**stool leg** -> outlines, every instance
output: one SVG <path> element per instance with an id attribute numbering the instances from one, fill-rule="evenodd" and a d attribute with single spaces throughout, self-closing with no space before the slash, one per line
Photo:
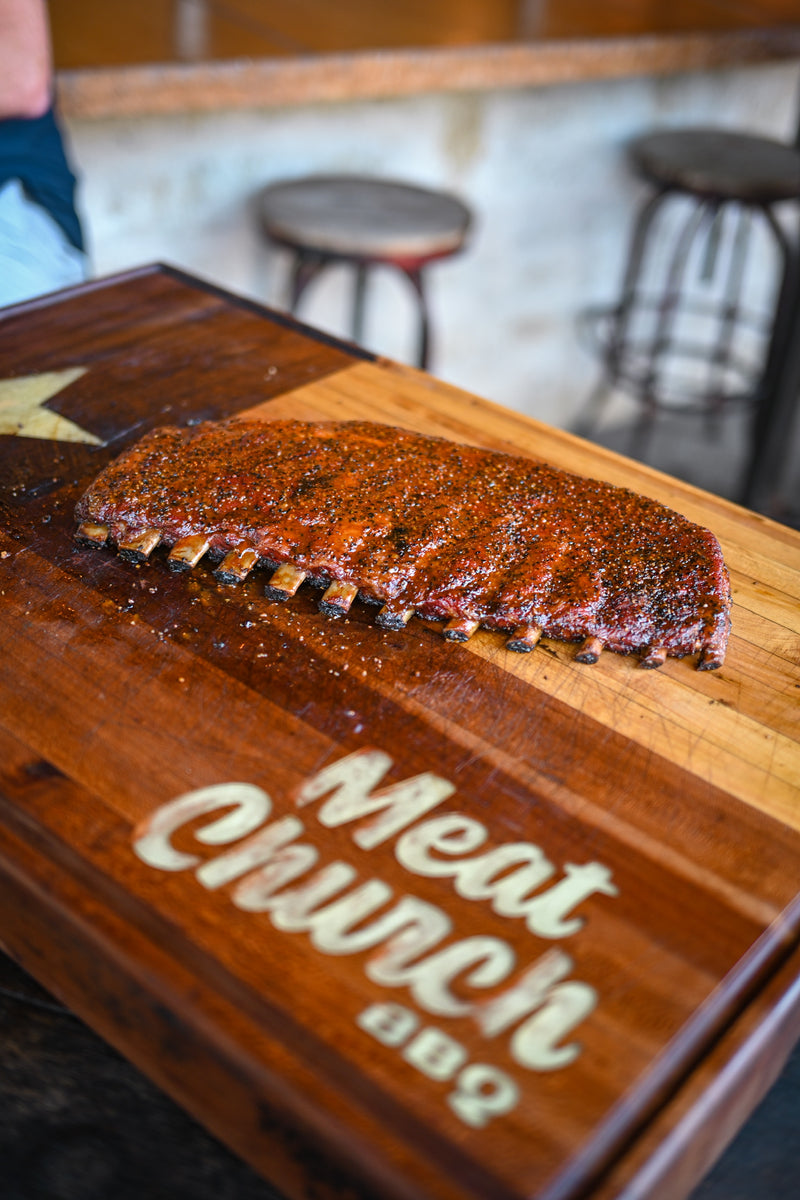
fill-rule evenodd
<path id="1" fill-rule="evenodd" d="M 654 429 L 656 414 L 655 405 L 651 402 L 645 402 L 639 415 L 632 429 L 627 452 L 630 457 L 640 462 L 645 462 L 648 449 Z"/>
<path id="2" fill-rule="evenodd" d="M 655 336 L 650 348 L 650 356 L 644 379 L 644 392 L 650 404 L 654 404 L 660 361 L 669 349 L 672 340 L 675 317 L 681 300 L 681 286 L 693 240 L 707 215 L 714 219 L 717 206 L 715 200 L 707 203 L 701 201 L 690 214 L 681 231 L 666 277 L 664 294 L 658 307 L 658 321 Z"/>
<path id="3" fill-rule="evenodd" d="M 610 330 L 603 346 L 601 333 L 601 373 L 571 429 L 580 436 L 590 437 L 598 423 L 602 409 L 610 396 L 611 391 L 620 381 L 622 361 L 626 351 L 630 319 L 635 306 L 641 270 L 650 229 L 660 207 L 669 194 L 667 190 L 659 190 L 649 197 L 638 213 L 630 240 L 626 265 L 624 269 L 620 297 L 613 309 L 602 311 L 602 316 L 608 318 Z M 601 316 L 601 310 L 591 310 L 594 316 Z"/>
<path id="4" fill-rule="evenodd" d="M 800 390 L 800 247 L 792 246 L 770 210 L 765 213 L 784 257 L 784 267 L 767 361 L 759 391 L 752 428 L 752 442 L 745 470 L 740 502 L 749 507 L 763 506 L 776 486 L 789 437 Z"/>
<path id="5" fill-rule="evenodd" d="M 423 284 L 422 269 L 418 268 L 401 268 L 411 283 L 417 295 L 419 312 L 419 335 L 417 361 L 419 368 L 424 370 L 428 368 L 430 360 L 431 348 L 430 320 L 425 291 Z"/>
<path id="6" fill-rule="evenodd" d="M 619 362 L 626 343 L 630 318 L 635 305 L 641 271 L 650 228 L 661 206 L 669 195 L 668 191 L 662 190 L 655 193 L 644 205 L 637 219 L 632 238 L 628 261 L 624 275 L 621 297 L 614 316 L 614 328 L 609 342 L 606 363 L 610 374 L 614 377 L 618 374 Z"/>
<path id="7" fill-rule="evenodd" d="M 367 275 L 367 264 L 358 260 L 355 264 L 352 321 L 352 334 L 353 340 L 358 346 L 363 344 L 365 306 Z"/>
<path id="8" fill-rule="evenodd" d="M 599 422 L 600 416 L 610 396 L 612 385 L 612 381 L 604 369 L 584 402 L 579 416 L 572 422 L 571 431 L 579 437 L 590 438 Z"/>
<path id="9" fill-rule="evenodd" d="M 733 243 L 724 294 L 726 298 L 721 317 L 719 333 L 709 359 L 709 374 L 706 404 L 706 430 L 710 437 L 717 432 L 716 419 L 722 411 L 726 393 L 725 367 L 731 362 L 734 335 L 740 315 L 742 292 L 752 216 L 751 211 L 747 206 L 742 206 L 737 212 Z M 721 211 L 716 218 L 717 225 L 721 223 L 724 215 Z"/>
<path id="10" fill-rule="evenodd" d="M 325 259 L 319 255 L 305 251 L 299 250 L 295 252 L 291 268 L 289 288 L 289 311 L 295 313 L 301 299 L 307 287 L 320 272 L 326 263 Z"/>
<path id="11" fill-rule="evenodd" d="M 663 295 L 658 308 L 658 320 L 654 337 L 649 349 L 649 357 L 641 380 L 638 398 L 643 406 L 639 421 L 635 425 L 632 437 L 630 455 L 642 461 L 652 433 L 658 407 L 658 390 L 661 361 L 672 343 L 674 319 L 681 300 L 681 285 L 693 240 L 701 225 L 706 212 L 706 206 L 701 203 L 691 213 L 682 230 L 667 273 Z"/>
<path id="12" fill-rule="evenodd" d="M 760 413 L 779 380 L 788 348 L 789 339 L 793 336 L 794 311 L 797 300 L 797 290 L 800 285 L 800 244 L 793 243 L 770 209 L 764 205 L 761 211 L 770 228 L 781 256 L 780 282 L 773 312 L 772 329 L 764 367 L 759 384 L 757 413 Z"/>

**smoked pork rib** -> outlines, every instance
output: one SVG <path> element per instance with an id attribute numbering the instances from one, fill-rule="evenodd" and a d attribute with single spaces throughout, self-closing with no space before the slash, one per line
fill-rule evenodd
<path id="1" fill-rule="evenodd" d="M 367 422 L 230 421 L 156 429 L 110 464 L 77 503 L 78 542 L 101 547 L 110 541 L 123 557 L 143 562 L 161 542 L 169 548 L 168 563 L 175 569 L 192 568 L 206 553 L 219 562 L 215 575 L 224 582 L 239 582 L 257 565 L 273 569 L 265 594 L 275 600 L 292 595 L 305 578 L 327 586 L 319 607 L 331 614 L 347 612 L 356 594 L 382 605 L 377 623 L 400 629 L 413 615 L 446 620 L 445 637 L 463 641 L 480 626 L 507 632 L 509 649 L 532 650 L 541 636 L 582 643 L 576 658 L 593 663 L 602 649 L 642 655 L 642 666 L 657 667 L 668 657 L 698 653 L 700 669 L 717 668 L 723 661 L 729 629 L 730 584 L 719 546 L 713 534 L 658 503 L 614 485 L 577 476 L 544 463 Z"/>

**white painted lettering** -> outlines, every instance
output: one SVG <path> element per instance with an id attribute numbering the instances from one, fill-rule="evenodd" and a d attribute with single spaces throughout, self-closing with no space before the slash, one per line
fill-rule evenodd
<path id="1" fill-rule="evenodd" d="M 237 840 L 252 832 L 264 821 L 271 811 L 271 799 L 261 788 L 245 783 L 220 783 L 189 792 L 162 806 L 138 826 L 134 834 L 133 848 L 138 857 L 151 866 L 165 871 L 178 871 L 187 869 L 201 862 L 200 857 L 176 851 L 169 839 L 178 829 L 205 814 L 232 807 L 234 811 L 196 831 L 194 835 L 199 842 L 212 845 L 226 844 Z"/>
<path id="2" fill-rule="evenodd" d="M 565 877 L 546 892 L 527 903 L 526 910 L 526 921 L 529 929 L 538 936 L 553 939 L 572 935 L 584 926 L 584 917 L 565 918 L 568 913 L 592 894 L 600 893 L 612 896 L 618 895 L 618 888 L 611 881 L 611 871 L 597 861 L 583 865 L 565 864 Z"/>
<path id="3" fill-rule="evenodd" d="M 339 860 L 321 869 L 300 887 L 274 894 L 285 881 L 282 877 L 279 883 L 274 882 L 270 864 L 254 872 L 239 883 L 232 893 L 233 902 L 239 907 L 251 911 L 268 911 L 273 924 L 278 928 L 292 932 L 306 931 L 312 927 L 314 909 L 340 892 L 356 878 L 357 871 L 350 865 Z M 299 862 L 294 870 L 290 858 L 286 863 L 286 871 L 292 870 L 295 878 L 308 869 Z M 287 848 L 283 855 L 289 856 L 292 851 L 312 850 L 316 856 L 315 848 L 302 846 Z M 283 862 L 279 860 L 277 873 L 281 874 Z"/>
<path id="4" fill-rule="evenodd" d="M 365 926 L 365 919 L 384 906 L 392 899 L 392 889 L 380 880 L 369 880 L 336 901 L 332 898 L 355 880 L 356 870 L 344 862 L 335 862 L 317 873 L 302 887 L 275 894 L 276 889 L 265 886 L 263 868 L 241 882 L 232 896 L 236 905 L 254 911 L 268 911 L 274 927 L 289 932 L 308 932 L 315 948 L 326 954 L 343 955 L 361 952 L 385 942 L 380 960 L 397 968 L 429 951 L 449 934 L 452 926 L 449 917 L 436 906 L 411 896 L 404 896 L 387 912 Z"/>
<path id="5" fill-rule="evenodd" d="M 419 1028 L 419 1022 L 415 1012 L 401 1005 L 392 1003 L 378 1003 L 370 1006 L 356 1017 L 358 1026 L 385 1046 L 397 1050 L 405 1045 L 403 1056 L 407 1062 L 429 1078 L 438 1082 L 452 1079 L 456 1072 L 455 1089 L 446 1098 L 456 1116 L 472 1128 L 483 1128 L 492 1118 L 510 1112 L 518 1102 L 520 1093 L 516 1082 L 499 1068 L 485 1063 L 465 1064 L 468 1057 L 467 1049 L 459 1042 L 435 1027 L 426 1027 L 409 1041 Z"/>
<path id="6" fill-rule="evenodd" d="M 530 843 L 509 843 L 461 864 L 455 882 L 456 892 L 468 899 L 490 899 L 492 908 L 500 915 L 511 917 L 527 915 L 531 902 L 528 892 L 537 888 L 553 874 L 555 869 L 537 845 Z M 509 868 L 519 864 L 518 869 L 509 872 Z"/>
<path id="7" fill-rule="evenodd" d="M 438 1081 L 450 1079 L 467 1060 L 467 1051 L 461 1044 L 448 1035 L 433 1027 L 426 1027 L 404 1048 L 403 1057 L 427 1077 Z"/>
<path id="8" fill-rule="evenodd" d="M 377 1003 L 370 1006 L 357 1016 L 357 1024 L 382 1044 L 395 1048 L 402 1046 L 417 1028 L 419 1023 L 417 1015 L 411 1010 L 401 1005 L 393 1003 Z"/>
<path id="9" fill-rule="evenodd" d="M 458 976 L 465 974 L 464 984 L 471 987 L 489 987 L 502 981 L 514 967 L 515 955 L 508 943 L 494 937 L 477 935 L 457 942 L 412 965 L 398 962 L 396 957 L 383 955 L 367 963 L 366 974 L 376 982 L 384 986 L 407 986 L 419 1005 L 427 1011 L 440 1016 L 457 1016 L 469 1013 L 474 1006 L 457 998 L 451 989 Z"/>
<path id="10" fill-rule="evenodd" d="M 384 941 L 383 961 L 402 962 L 426 952 L 441 941 L 451 930 L 451 921 L 438 907 L 411 896 L 402 897 L 393 908 L 370 924 L 353 932 L 348 930 L 391 896 L 391 889 L 376 879 L 365 884 L 345 900 L 330 906 L 315 919 L 312 938 L 319 948 L 330 954 L 349 954 L 372 948 Z"/>
<path id="11" fill-rule="evenodd" d="M 574 966 L 571 958 L 562 951 L 550 950 L 541 956 L 520 978 L 510 989 L 491 1000 L 475 1007 L 473 1014 L 486 1037 L 493 1037 L 517 1024 L 521 1019 L 538 1009 L 545 1003 L 553 986 L 565 978 Z"/>
<path id="12" fill-rule="evenodd" d="M 581 1051 L 577 1042 L 561 1047 L 557 1044 L 581 1021 L 593 1011 L 598 999 L 595 989 L 585 983 L 574 981 L 560 982 L 572 971 L 573 963 L 568 955 L 554 950 L 543 955 L 510 990 L 486 1004 L 474 1007 L 473 1014 L 486 1037 L 494 1037 L 518 1023 L 524 1017 L 528 1017 L 511 1038 L 511 1053 L 521 1065 L 529 1069 L 545 1071 L 568 1065 Z"/>
<path id="13" fill-rule="evenodd" d="M 303 824 L 295 816 L 287 816 L 264 827 L 233 850 L 203 864 L 196 872 L 196 876 L 203 886 L 209 889 L 215 889 L 268 863 L 272 864 L 271 888 L 278 888 L 296 877 L 294 869 L 289 879 L 282 868 L 279 874 L 276 870 L 276 864 L 294 862 L 302 861 L 308 864 L 301 869 L 310 869 L 317 857 L 317 851 L 310 846 L 294 847 L 289 856 L 281 853 L 288 844 L 296 840 L 304 831 Z M 262 889 L 266 877 L 261 875 Z"/>
<path id="14" fill-rule="evenodd" d="M 291 835 L 283 839 L 276 837 L 268 862 L 262 861 L 262 866 L 248 875 L 238 883 L 232 894 L 233 903 L 243 911 L 258 912 L 267 911 L 271 906 L 274 893 L 308 872 L 318 861 L 318 851 L 314 846 L 304 844 L 290 845 Z M 213 886 L 213 875 L 211 883 L 206 876 L 206 886 Z M 287 834 L 291 834 L 291 827 L 284 826 Z"/>
<path id="15" fill-rule="evenodd" d="M 340 956 L 371 952 L 363 967 L 368 979 L 386 988 L 405 987 L 419 1009 L 443 1018 L 471 1016 L 486 1039 L 507 1033 L 512 1058 L 528 1070 L 549 1071 L 569 1065 L 580 1052 L 580 1044 L 564 1040 L 595 1008 L 598 994 L 590 985 L 568 978 L 574 963 L 555 948 L 542 956 L 500 994 L 483 1003 L 467 999 L 470 990 L 493 988 L 511 976 L 517 957 L 507 940 L 479 934 L 446 944 L 454 930 L 451 918 L 441 907 L 409 894 L 396 898 L 392 887 L 375 877 L 359 883 L 357 868 L 340 859 L 320 867 L 317 847 L 299 840 L 307 831 L 299 817 L 287 814 L 266 825 L 273 803 L 264 789 L 240 782 L 201 787 L 161 807 L 135 830 L 134 851 L 146 864 L 167 872 L 194 868 L 199 883 L 209 891 L 231 884 L 230 899 L 240 910 L 267 914 L 276 930 L 307 933 L 312 945 L 323 954 Z M 333 828 L 356 821 L 352 840 L 365 851 L 396 837 L 395 855 L 399 864 L 417 876 L 452 879 L 455 892 L 463 899 L 488 902 L 499 917 L 522 918 L 531 934 L 548 939 L 568 937 L 583 927 L 586 919 L 574 911 L 593 894 L 619 895 L 608 868 L 597 862 L 564 865 L 564 877 L 541 891 L 557 870 L 537 844 L 517 841 L 482 851 L 490 833 L 482 822 L 460 813 L 428 814 L 456 791 L 448 781 L 430 771 L 377 790 L 393 760 L 380 750 L 355 752 L 321 770 L 300 788 L 295 799 L 299 808 L 321 800 L 317 815 L 322 825 Z M 406 1060 L 431 1079 L 456 1081 L 447 1102 L 465 1123 L 477 1128 L 518 1102 L 517 1084 L 500 1070 L 484 1063 L 467 1064 L 467 1052 L 460 1043 L 434 1027 L 420 1029 L 417 1013 L 398 1004 L 373 1004 L 358 1017 L 360 1026 L 385 1045 L 401 1049 Z M 188 825 L 197 844 L 231 847 L 213 858 L 175 848 L 176 832 Z M 197 828 L 200 817 L 217 815 Z"/>
<path id="16" fill-rule="evenodd" d="M 447 1097 L 448 1103 L 462 1121 L 474 1128 L 483 1128 L 493 1117 L 507 1113 L 514 1108 L 519 1099 L 519 1088 L 513 1079 L 496 1067 L 481 1062 L 466 1066 L 458 1076 L 456 1090 Z"/>
<path id="17" fill-rule="evenodd" d="M 318 818 L 324 826 L 335 827 L 376 812 L 383 813 L 378 819 L 355 832 L 353 841 L 364 849 L 371 849 L 388 839 L 438 805 L 455 792 L 454 786 L 442 778 L 431 773 L 422 774 L 376 792 L 371 791 L 391 766 L 392 759 L 382 751 L 368 750 L 354 753 L 324 768 L 299 789 L 296 801 L 300 807 L 333 792 L 318 811 Z"/>
<path id="18" fill-rule="evenodd" d="M 480 822 L 459 814 L 448 814 L 430 819 L 402 835 L 395 846 L 395 855 L 402 866 L 416 874 L 432 877 L 454 875 L 460 870 L 460 864 L 431 858 L 430 851 L 453 856 L 462 855 L 482 845 L 488 835 L 486 828 Z"/>
<path id="19" fill-rule="evenodd" d="M 581 1046 L 577 1041 L 561 1047 L 557 1043 L 570 1032 L 594 1010 L 598 999 L 596 991 L 590 985 L 577 981 L 567 981 L 556 986 L 551 990 L 543 1007 L 523 1023 L 512 1036 L 510 1046 L 513 1057 L 524 1067 L 539 1071 L 548 1071 L 566 1067 L 580 1054 Z"/>

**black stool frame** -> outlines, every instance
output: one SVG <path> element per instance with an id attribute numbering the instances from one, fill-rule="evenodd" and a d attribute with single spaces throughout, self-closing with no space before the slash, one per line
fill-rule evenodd
<path id="1" fill-rule="evenodd" d="M 631 453 L 641 457 L 658 411 L 700 413 L 712 418 L 732 401 L 755 406 L 753 444 L 743 487 L 744 503 L 752 500 L 756 486 L 756 463 L 763 447 L 764 427 L 770 423 L 770 405 L 791 334 L 791 314 L 798 296 L 798 253 L 769 204 L 709 196 L 689 196 L 684 189 L 666 186 L 655 191 L 642 206 L 634 226 L 620 299 L 612 308 L 592 309 L 583 315 L 586 327 L 595 329 L 603 371 L 574 430 L 585 436 L 593 431 L 602 406 L 614 384 L 631 392 L 644 407 L 633 433 Z M 724 212 L 737 211 L 723 306 L 711 313 L 718 321 L 719 333 L 712 347 L 677 343 L 673 335 L 676 318 L 687 306 L 682 287 L 691 250 L 704 229 L 707 233 L 703 274 L 713 272 Z M 643 296 L 640 285 L 649 234 L 665 203 L 676 197 L 686 197 L 693 205 L 674 246 L 662 295 L 654 302 L 657 315 L 655 335 L 645 347 L 631 339 L 630 328 L 633 316 L 642 309 Z M 750 229 L 754 215 L 762 217 L 778 251 L 780 281 L 772 319 L 759 320 L 746 312 L 742 303 L 742 289 Z M 681 402 L 669 403 L 660 383 L 660 370 L 669 353 L 677 352 L 685 357 L 694 355 L 707 360 L 713 383 Z M 734 342 L 736 330 L 744 321 L 769 337 L 764 359 L 753 368 L 738 358 Z M 742 379 L 741 391 L 731 392 L 722 379 L 726 369 Z M 606 339 L 597 334 L 606 324 Z"/>
<path id="2" fill-rule="evenodd" d="M 293 253 L 289 282 L 289 308 L 294 315 L 306 290 L 326 267 L 343 264 L 354 268 L 354 284 L 351 317 L 351 335 L 355 343 L 363 345 L 366 287 L 369 270 L 379 265 L 398 269 L 410 283 L 414 291 L 418 310 L 418 334 L 416 363 L 420 369 L 426 370 L 431 360 L 431 323 L 426 291 L 423 280 L 423 267 L 438 258 L 448 257 L 452 251 L 434 255 L 428 254 L 418 257 L 394 258 L 345 255 L 301 246 L 271 235 L 271 240 Z"/>

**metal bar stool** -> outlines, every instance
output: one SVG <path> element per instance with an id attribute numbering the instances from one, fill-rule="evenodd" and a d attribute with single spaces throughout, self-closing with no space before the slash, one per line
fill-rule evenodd
<path id="1" fill-rule="evenodd" d="M 359 176 L 310 176 L 269 186 L 260 193 L 258 205 L 262 227 L 269 240 L 293 252 L 288 302 L 294 314 L 307 287 L 325 268 L 336 263 L 348 263 L 355 269 L 351 330 L 354 341 L 360 343 L 363 338 L 367 277 L 371 267 L 384 264 L 400 271 L 409 281 L 415 294 L 419 316 L 417 365 L 428 368 L 431 352 L 431 325 L 424 283 L 424 269 L 435 260 L 450 257 L 462 249 L 471 221 L 471 213 L 462 202 L 449 194 L 395 182 Z"/>
<path id="2" fill-rule="evenodd" d="M 655 132 L 635 140 L 628 149 L 636 171 L 656 189 L 643 205 L 634 226 L 620 297 L 611 308 L 589 310 L 583 317 L 584 327 L 592 331 L 603 370 L 574 429 L 590 437 L 613 387 L 621 387 L 642 406 L 631 449 L 640 458 L 659 411 L 698 413 L 712 421 L 737 403 L 751 405 L 755 414 L 742 494 L 743 503 L 752 503 L 759 477 L 758 459 L 768 439 L 773 396 L 789 350 L 792 316 L 799 296 L 798 249 L 773 210 L 783 202 L 800 200 L 800 152 L 796 147 L 766 138 L 715 129 L 690 129 Z M 754 242 L 759 235 L 771 249 L 774 265 L 772 295 L 761 312 L 750 311 L 745 273 L 750 255 L 765 250 Z M 680 204 L 683 220 L 665 238 L 663 229 Z M 663 251 L 659 271 L 651 269 L 656 249 Z"/>

